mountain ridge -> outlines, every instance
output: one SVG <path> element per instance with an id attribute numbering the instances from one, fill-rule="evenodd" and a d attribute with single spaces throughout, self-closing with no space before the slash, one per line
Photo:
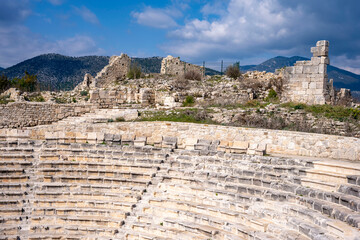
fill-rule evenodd
<path id="1" fill-rule="evenodd" d="M 8 68 L 1 70 L 1 73 L 11 78 L 23 76 L 25 71 L 37 75 L 43 90 L 72 90 L 76 85 L 82 81 L 85 74 L 89 73 L 94 76 L 105 66 L 108 64 L 109 56 L 94 56 L 72 57 L 51 53 L 45 54 L 26 60 Z M 328 77 L 334 79 L 334 86 L 337 88 L 348 88 L 354 91 L 360 91 L 360 75 L 329 65 L 328 68 Z M 273 72 L 277 69 L 287 66 L 292 66 L 297 61 L 310 60 L 306 58 L 298 56 L 289 57 L 277 56 L 257 65 L 251 65 L 241 66 L 241 71 L 264 71 Z M 141 67 L 144 73 L 160 73 L 162 57 L 149 57 L 147 58 L 132 58 L 132 61 L 138 63 Z M 210 75 L 219 74 L 219 72 L 215 70 L 207 68 L 205 73 Z"/>

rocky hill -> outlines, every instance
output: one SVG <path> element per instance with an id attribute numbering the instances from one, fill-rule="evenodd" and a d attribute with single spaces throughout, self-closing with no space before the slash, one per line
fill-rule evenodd
<path id="1" fill-rule="evenodd" d="M 69 90 L 75 87 L 78 83 L 82 81 L 85 74 L 88 73 L 94 75 L 102 69 L 108 62 L 109 58 L 102 56 L 70 57 L 57 54 L 45 54 L 24 61 L 2 71 L 2 73 L 11 78 L 23 76 L 25 71 L 27 71 L 31 74 L 37 75 L 42 89 L 49 90 Z"/>
<path id="2" fill-rule="evenodd" d="M 334 86 L 337 88 L 348 88 L 354 91 L 360 91 L 360 75 L 355 74 L 351 72 L 329 65 L 328 68 L 328 79 L 334 79 Z M 297 61 L 310 60 L 303 57 L 295 56 L 290 58 L 286 57 L 278 56 L 279 57 L 272 58 L 258 65 L 253 65 L 241 66 L 241 71 L 256 71 L 254 70 L 260 71 L 275 72 L 275 70 L 281 68 L 285 66 L 292 66 Z"/>

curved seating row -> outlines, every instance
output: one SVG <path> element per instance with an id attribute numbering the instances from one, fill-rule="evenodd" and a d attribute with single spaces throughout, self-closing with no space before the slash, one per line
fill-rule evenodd
<path id="1" fill-rule="evenodd" d="M 62 141 L 36 141 L 28 139 L 0 141 L 0 239 L 178 239 L 355 239 L 360 236 L 360 164 L 308 158 L 261 156 L 259 146 L 252 152 L 259 155 L 247 155 L 249 149 L 225 150 L 219 149 L 220 143 L 203 140 L 198 140 L 192 149 L 176 149 L 176 139 L 166 139 L 159 147 L 144 145 L 144 139 L 139 137 L 121 141 L 113 136 L 110 141 L 99 143 L 73 143 Z"/>

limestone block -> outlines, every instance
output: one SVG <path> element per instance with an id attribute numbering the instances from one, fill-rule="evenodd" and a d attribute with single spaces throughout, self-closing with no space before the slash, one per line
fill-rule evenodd
<path id="1" fill-rule="evenodd" d="M 112 142 L 114 137 L 114 135 L 112 134 L 105 133 L 104 136 L 104 140 L 108 142 Z"/>
<path id="2" fill-rule="evenodd" d="M 295 72 L 295 67 L 286 67 L 285 70 L 286 73 L 290 74 L 294 74 Z"/>
<path id="3" fill-rule="evenodd" d="M 303 72 L 303 68 L 305 67 L 301 66 L 297 66 L 293 67 L 295 68 L 295 74 L 302 74 Z"/>
<path id="4" fill-rule="evenodd" d="M 309 84 L 309 88 L 312 89 L 316 89 L 316 82 L 310 82 Z"/>
<path id="5" fill-rule="evenodd" d="M 311 63 L 314 65 L 319 65 L 321 62 L 321 57 L 311 57 Z"/>
<path id="6" fill-rule="evenodd" d="M 146 144 L 148 145 L 152 145 L 156 147 L 161 147 L 162 140 L 162 136 L 156 135 L 157 136 L 152 135 L 154 136 L 147 137 Z"/>
<path id="7" fill-rule="evenodd" d="M 128 133 L 127 134 L 123 134 L 121 137 L 121 143 L 124 145 L 132 145 L 134 143 L 135 135 L 136 134 Z"/>
<path id="8" fill-rule="evenodd" d="M 312 65 L 308 66 L 304 66 L 303 73 L 310 74 L 315 73 L 315 74 L 319 73 L 319 69 L 318 66 L 315 66 Z"/>
<path id="9" fill-rule="evenodd" d="M 309 88 L 309 83 L 307 82 L 302 82 L 302 88 L 305 89 Z"/>
<path id="10" fill-rule="evenodd" d="M 188 150 L 195 150 L 195 145 L 197 144 L 198 140 L 197 138 L 186 138 L 185 141 L 185 149 Z"/>
<path id="11" fill-rule="evenodd" d="M 320 63 L 323 64 L 328 64 L 329 66 L 330 62 L 330 61 L 328 57 L 326 57 L 322 56 L 321 58 L 320 56 Z"/>
<path id="12" fill-rule="evenodd" d="M 263 143 L 262 143 L 260 144 L 259 144 L 255 151 L 255 155 L 263 156 L 266 152 L 266 150 L 267 144 Z"/>
<path id="13" fill-rule="evenodd" d="M 164 138 L 163 136 L 162 143 L 162 147 L 167 148 L 176 148 L 177 146 L 177 139 L 178 138 L 174 137 L 165 136 Z"/>
<path id="14" fill-rule="evenodd" d="M 217 148 L 218 152 L 219 151 L 225 152 L 226 150 L 229 146 L 229 141 L 221 140 L 220 141 L 220 142 Z"/>
<path id="15" fill-rule="evenodd" d="M 231 147 L 228 148 L 230 148 L 230 152 L 235 153 L 246 153 L 249 145 L 249 143 L 245 141 L 235 141 L 233 142 Z"/>
<path id="16" fill-rule="evenodd" d="M 318 72 L 322 74 L 326 74 L 327 72 L 327 66 L 324 64 L 320 64 L 319 67 L 319 71 Z"/>
<path id="17" fill-rule="evenodd" d="M 121 142 L 121 135 L 117 134 L 114 134 L 113 137 L 113 142 Z"/>
<path id="18" fill-rule="evenodd" d="M 134 146 L 145 146 L 147 138 L 143 136 L 136 136 L 135 140 L 134 141 Z"/>
<path id="19" fill-rule="evenodd" d="M 104 133 L 98 133 L 100 132 L 96 133 L 96 139 L 97 143 L 102 143 L 104 140 Z"/>
<path id="20" fill-rule="evenodd" d="M 316 45 L 317 47 L 322 46 L 328 47 L 329 45 L 329 41 L 325 40 L 320 40 L 318 41 L 317 41 Z"/>
<path id="21" fill-rule="evenodd" d="M 91 132 L 87 133 L 87 141 L 91 144 L 92 144 L 96 143 L 96 139 L 97 135 L 96 137 L 96 132 Z"/>

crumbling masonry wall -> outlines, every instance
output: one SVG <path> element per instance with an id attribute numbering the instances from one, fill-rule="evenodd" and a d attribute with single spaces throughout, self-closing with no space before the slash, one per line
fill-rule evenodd
<path id="1" fill-rule="evenodd" d="M 204 72 L 204 71 L 203 67 L 191 64 L 180 60 L 180 57 L 175 58 L 175 57 L 168 55 L 170 56 L 168 56 L 162 60 L 161 67 L 161 74 L 178 75 L 183 75 L 187 72 L 189 71 L 193 71 L 198 72 L 202 77 Z"/>
<path id="2" fill-rule="evenodd" d="M 122 54 L 119 56 L 112 56 L 109 61 L 109 64 L 104 67 L 96 76 L 94 79 L 89 73 L 85 74 L 84 79 L 74 90 L 84 90 L 96 88 L 102 88 L 107 87 L 115 82 L 126 78 L 127 74 L 129 71 L 131 63 L 131 59 L 127 54 Z"/>
<path id="3" fill-rule="evenodd" d="M 282 102 L 290 102 L 288 101 L 310 104 L 332 104 L 334 100 L 334 92 L 332 80 L 329 83 L 327 75 L 327 66 L 329 63 L 328 50 L 329 52 L 329 42 L 325 40 L 317 41 L 316 47 L 312 47 L 311 50 L 313 56 L 310 61 L 297 61 L 293 67 L 286 67 L 284 73 L 284 91 L 282 97 Z"/>

